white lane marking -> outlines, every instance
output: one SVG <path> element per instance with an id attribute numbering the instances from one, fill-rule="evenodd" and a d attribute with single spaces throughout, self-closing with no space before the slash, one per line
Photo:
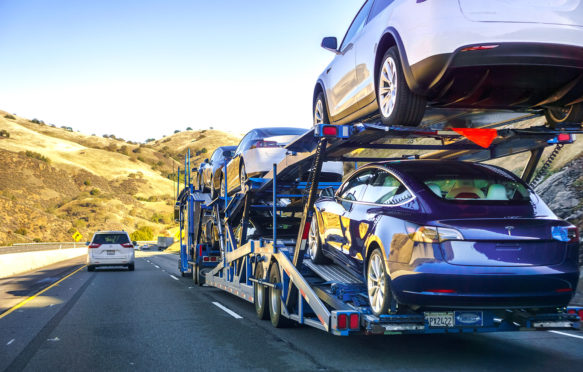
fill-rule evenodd
<path id="1" fill-rule="evenodd" d="M 227 308 L 221 304 L 217 302 L 212 302 L 213 304 L 221 309 L 230 315 L 237 319 L 242 319 L 243 317 L 231 310 Z"/>
<path id="2" fill-rule="evenodd" d="M 47 339 L 47 341 L 52 342 L 56 342 L 60 341 L 59 337 L 55 337 L 51 339 Z"/>
<path id="3" fill-rule="evenodd" d="M 159 269 L 160 267 L 158 265 L 154 265 L 155 267 Z"/>
<path id="4" fill-rule="evenodd" d="M 571 334 L 558 331 L 551 330 L 547 332 L 563 335 L 570 337 L 578 338 L 579 339 L 583 339 L 583 336 L 580 336 Z"/>
<path id="5" fill-rule="evenodd" d="M 12 344 L 15 340 L 16 339 L 12 339 L 6 344 L 7 346 Z"/>
<path id="6" fill-rule="evenodd" d="M 175 275 L 170 275 L 171 279 L 172 277 L 173 279 L 178 281 L 180 279 L 174 276 Z"/>

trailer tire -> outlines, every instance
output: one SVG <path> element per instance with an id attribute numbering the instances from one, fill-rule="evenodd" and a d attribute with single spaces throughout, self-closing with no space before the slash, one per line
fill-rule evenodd
<path id="1" fill-rule="evenodd" d="M 198 265 L 194 264 L 193 263 L 192 270 L 193 276 L 192 274 L 194 284 L 197 285 L 199 284 L 198 278 L 199 274 L 199 269 Z"/>
<path id="2" fill-rule="evenodd" d="M 291 321 L 287 318 L 282 315 L 282 311 L 281 288 L 269 287 L 269 310 L 270 318 L 272 325 L 276 328 L 285 328 L 291 326 Z M 270 283 L 281 283 L 281 277 L 280 273 L 279 266 L 277 262 L 273 262 L 270 267 L 269 278 Z"/>
<path id="3" fill-rule="evenodd" d="M 550 128 L 554 130 L 559 129 L 558 127 L 562 124 L 567 123 L 572 123 L 583 124 L 583 103 L 579 103 L 560 109 L 554 109 L 548 108 L 544 110 L 545 117 Z"/>
<path id="4" fill-rule="evenodd" d="M 254 301 L 255 309 L 257 317 L 261 320 L 265 320 L 269 319 L 269 312 L 267 308 L 268 304 L 268 291 L 266 286 L 258 283 L 254 281 Z M 259 262 L 255 271 L 254 279 L 264 279 L 264 274 L 263 265 Z"/>
<path id="5" fill-rule="evenodd" d="M 201 269 L 201 268 L 197 266 L 197 278 L 198 278 L 197 282 L 199 286 L 203 286 L 205 284 L 206 280 L 205 276 L 206 274 L 209 270 L 204 268 Z"/>
<path id="6" fill-rule="evenodd" d="M 91 272 L 95 271 L 95 266 L 91 265 L 88 265 L 87 267 L 87 271 Z"/>
<path id="7" fill-rule="evenodd" d="M 133 271 L 135 270 L 135 266 L 133 263 L 128 265 L 128 269 L 129 271 Z"/>

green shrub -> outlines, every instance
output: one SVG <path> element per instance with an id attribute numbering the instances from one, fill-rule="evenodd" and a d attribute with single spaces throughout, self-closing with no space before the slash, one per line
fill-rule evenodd
<path id="1" fill-rule="evenodd" d="M 16 119 L 13 115 L 7 114 L 4 116 L 4 118 L 14 120 Z"/>
<path id="2" fill-rule="evenodd" d="M 96 196 L 100 194 L 101 193 L 99 189 L 95 188 L 94 188 L 90 191 L 90 195 Z"/>
<path id="3" fill-rule="evenodd" d="M 39 153 L 26 150 L 28 151 L 24 152 L 25 156 L 42 161 L 48 163 L 52 162 L 50 160 L 50 159 Z"/>
<path id="4" fill-rule="evenodd" d="M 142 162 L 145 162 L 145 159 L 143 157 L 139 156 L 138 155 L 137 160 L 138 160 Z"/>
<path id="5" fill-rule="evenodd" d="M 27 230 L 24 228 L 20 228 L 16 230 L 15 229 L 15 233 L 21 235 L 27 235 Z"/>
<path id="6" fill-rule="evenodd" d="M 180 133 L 180 130 L 176 130 L 175 129 L 174 134 L 179 133 Z"/>
<path id="7" fill-rule="evenodd" d="M 190 127 L 187 127 L 186 129 L 187 131 L 191 131 L 194 130 Z"/>
<path id="8" fill-rule="evenodd" d="M 4 130 L 0 130 L 0 137 L 3 137 L 10 138 L 10 133 L 8 131 Z"/>
<path id="9" fill-rule="evenodd" d="M 154 237 L 154 233 L 151 227 L 142 225 L 144 226 L 139 226 L 138 229 L 130 234 L 130 238 L 134 241 L 148 241 L 153 240 Z"/>
<path id="10" fill-rule="evenodd" d="M 147 143 L 152 142 L 156 140 L 153 138 L 149 138 L 144 141 Z"/>
<path id="11" fill-rule="evenodd" d="M 91 181 L 87 179 L 88 180 L 86 180 L 82 183 L 86 186 L 90 186 L 91 185 Z"/>

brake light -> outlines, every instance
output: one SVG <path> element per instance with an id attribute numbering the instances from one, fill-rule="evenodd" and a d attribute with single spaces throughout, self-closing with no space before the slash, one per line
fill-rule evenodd
<path id="1" fill-rule="evenodd" d="M 203 248 L 202 244 L 200 244 L 198 245 L 199 251 L 199 257 L 201 257 L 203 253 L 202 252 Z"/>
<path id="2" fill-rule="evenodd" d="M 452 293 L 456 293 L 456 291 L 451 289 L 431 289 L 426 291 L 426 292 L 439 293 L 445 293 L 449 294 Z"/>
<path id="3" fill-rule="evenodd" d="M 554 290 L 559 293 L 572 292 L 572 289 L 570 288 L 562 288 Z"/>
<path id="4" fill-rule="evenodd" d="M 406 226 L 410 239 L 416 242 L 435 243 L 439 243 L 450 240 L 464 240 L 463 235 L 457 230 L 449 228 L 436 227 L 432 226 L 421 226 L 416 229 L 410 225 Z"/>
<path id="5" fill-rule="evenodd" d="M 498 45 L 482 45 L 478 46 L 474 46 L 465 48 L 460 51 L 462 52 L 470 51 L 487 50 L 492 49 L 498 47 Z"/>
<path id="6" fill-rule="evenodd" d="M 123 247 L 126 248 L 133 248 L 133 245 L 130 243 L 124 243 L 120 245 Z"/>
<path id="7" fill-rule="evenodd" d="M 270 141 L 258 140 L 255 144 L 251 146 L 251 149 L 258 148 L 271 148 L 278 147 L 278 145 L 276 141 Z"/>
<path id="8" fill-rule="evenodd" d="M 93 243 L 89 245 L 88 248 L 98 248 L 102 245 L 100 244 Z"/>
<path id="9" fill-rule="evenodd" d="M 338 136 L 338 128 L 335 126 L 323 126 L 322 129 L 322 135 L 325 136 L 334 137 Z"/>
<path id="10" fill-rule="evenodd" d="M 209 262 L 210 260 L 208 256 L 204 256 L 203 258 L 203 262 Z"/>
<path id="11" fill-rule="evenodd" d="M 350 328 L 353 329 L 358 329 L 359 327 L 359 314 L 355 313 L 354 313 L 350 315 L 349 320 Z"/>
<path id="12" fill-rule="evenodd" d="M 337 320 L 337 328 L 340 329 L 345 329 L 347 328 L 347 324 L 348 318 L 346 314 L 339 314 Z"/>
<path id="13" fill-rule="evenodd" d="M 565 226 L 553 226 L 551 229 L 551 234 L 554 239 L 562 242 L 573 243 L 579 243 L 579 233 L 577 228 L 573 226 L 569 227 Z"/>

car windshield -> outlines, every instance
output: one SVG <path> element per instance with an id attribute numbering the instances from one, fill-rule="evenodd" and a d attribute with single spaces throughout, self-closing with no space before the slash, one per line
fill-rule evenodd
<path id="1" fill-rule="evenodd" d="M 399 169 L 406 168 L 406 172 L 422 183 L 437 196 L 446 200 L 487 201 L 517 201 L 521 202 L 530 200 L 530 193 L 525 185 L 505 172 L 495 167 L 458 162 L 434 163 L 418 163 L 416 167 L 412 167 L 412 163 Z"/>
<path id="2" fill-rule="evenodd" d="M 114 233 L 110 233 L 112 234 L 96 234 L 93 239 L 93 243 L 96 244 L 122 244 L 129 243 L 129 240 L 126 234 Z"/>

